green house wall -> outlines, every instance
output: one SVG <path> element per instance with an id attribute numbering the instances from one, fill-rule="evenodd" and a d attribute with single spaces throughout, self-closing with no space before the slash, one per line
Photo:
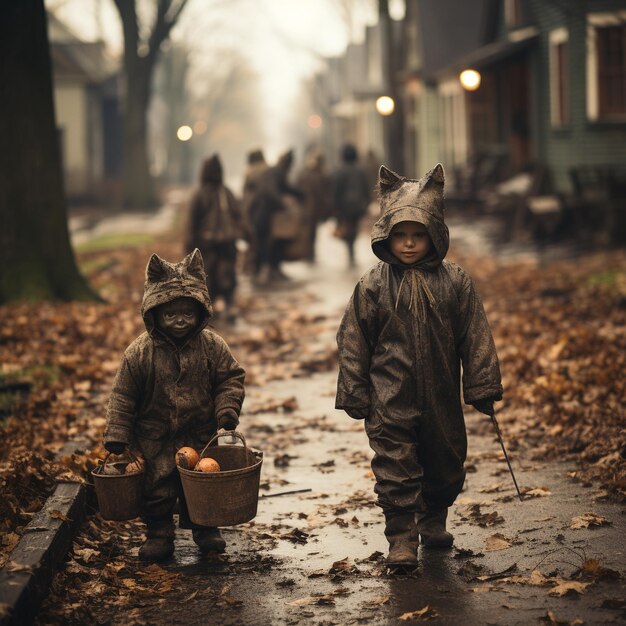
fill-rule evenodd
<path id="1" fill-rule="evenodd" d="M 536 158 L 549 166 L 556 191 L 572 192 L 569 171 L 572 167 L 583 165 L 626 165 L 626 122 L 594 122 L 588 120 L 586 99 L 587 69 L 586 33 L 587 13 L 626 10 L 626 0 L 571 0 L 559 3 L 531 0 L 534 20 L 539 30 L 538 42 L 531 58 L 531 71 L 533 78 L 533 124 Z M 566 27 L 569 31 L 569 124 L 562 128 L 552 128 L 550 116 L 549 32 L 560 27 Z"/>

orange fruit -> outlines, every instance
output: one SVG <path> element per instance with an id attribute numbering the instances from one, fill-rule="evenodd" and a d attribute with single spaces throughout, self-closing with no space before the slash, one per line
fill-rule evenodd
<path id="1" fill-rule="evenodd" d="M 176 453 L 176 461 L 177 465 L 184 469 L 193 470 L 196 465 L 200 459 L 199 455 L 196 450 L 190 447 L 181 447 Z"/>
<path id="2" fill-rule="evenodd" d="M 215 459 L 206 457 L 201 459 L 196 466 L 196 471 L 207 472 L 205 473 L 219 472 L 221 469 L 219 463 Z"/>

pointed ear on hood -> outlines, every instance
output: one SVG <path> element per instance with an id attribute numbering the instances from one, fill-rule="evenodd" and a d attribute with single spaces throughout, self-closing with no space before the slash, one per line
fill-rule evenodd
<path id="1" fill-rule="evenodd" d="M 379 171 L 379 177 L 378 186 L 380 194 L 384 195 L 391 191 L 395 186 L 402 182 L 404 178 L 381 164 Z"/>
<path id="2" fill-rule="evenodd" d="M 441 188 L 442 192 L 445 182 L 445 175 L 443 167 L 441 163 L 438 163 L 435 167 L 425 174 L 423 179 L 423 183 L 422 188 L 425 188 L 430 185 L 436 185 Z"/>
<path id="3" fill-rule="evenodd" d="M 202 256 L 198 248 L 197 248 L 183 259 L 183 263 L 190 275 L 201 281 L 204 281 L 206 277 Z"/>
<path id="4" fill-rule="evenodd" d="M 168 272 L 166 262 L 154 253 L 151 257 L 146 268 L 146 281 L 155 282 L 161 280 L 167 276 Z"/>

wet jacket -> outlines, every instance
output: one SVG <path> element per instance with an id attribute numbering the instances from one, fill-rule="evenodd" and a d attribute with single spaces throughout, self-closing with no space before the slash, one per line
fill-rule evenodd
<path id="1" fill-rule="evenodd" d="M 470 276 L 457 264 L 444 260 L 450 242 L 443 211 L 443 170 L 438 166 L 420 181 L 406 180 L 381 167 L 380 188 L 382 215 L 373 228 L 371 245 L 380 262 L 361 278 L 347 307 L 338 332 L 339 366 L 336 406 L 357 417 L 365 417 L 370 438 L 389 434 L 389 424 L 412 420 L 426 441 L 419 442 L 425 453 L 418 452 L 428 478 L 429 454 L 441 466 L 431 473 L 439 483 L 450 482 L 450 492 L 443 500 L 452 501 L 461 487 L 464 474 L 462 468 L 466 453 L 466 434 L 460 397 L 461 381 L 466 404 L 485 398 L 499 399 L 502 394 L 499 366 L 494 343 L 480 298 Z M 388 246 L 388 238 L 393 225 L 408 220 L 425 224 L 433 244 L 430 254 L 413 265 L 404 265 L 392 255 Z M 399 496 L 392 504 L 419 508 L 416 500 Z"/>
<path id="2" fill-rule="evenodd" d="M 184 445 L 201 449 L 217 430 L 217 419 L 224 413 L 233 412 L 238 416 L 244 397 L 244 372 L 232 355 L 224 340 L 206 327 L 212 311 L 200 254 L 197 250 L 179 263 L 171 264 L 153 255 L 148 265 L 141 312 L 147 329 L 126 350 L 113 384 L 108 406 L 105 442 L 123 442 L 136 446 L 146 459 L 148 465 L 149 483 L 173 471 L 175 450 Z M 178 346 L 155 325 L 154 308 L 180 297 L 191 297 L 201 304 L 203 315 L 199 326 L 183 345 Z"/>
<path id="3" fill-rule="evenodd" d="M 244 223 L 239 204 L 231 190 L 223 184 L 223 174 L 221 162 L 217 155 L 213 155 L 204 162 L 201 172 L 200 186 L 191 198 L 186 239 L 186 251 L 191 253 L 196 247 L 202 249 L 214 243 L 234 242 L 238 238 L 244 236 Z"/>
<path id="4" fill-rule="evenodd" d="M 334 173 L 332 195 L 333 209 L 336 219 L 349 221 L 357 221 L 366 214 L 370 200 L 370 190 L 366 172 L 357 162 L 346 162 Z"/>

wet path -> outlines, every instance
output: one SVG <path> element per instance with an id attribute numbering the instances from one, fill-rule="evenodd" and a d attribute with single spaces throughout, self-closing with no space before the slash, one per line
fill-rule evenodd
<path id="1" fill-rule="evenodd" d="M 183 530 L 177 538 L 177 562 L 171 566 L 190 583 L 189 616 L 211 615 L 210 624 L 391 624 L 429 619 L 442 624 L 528 624 L 543 619 L 548 623 L 620 624 L 624 616 L 617 608 L 625 593 L 623 582 L 609 579 L 624 566 L 624 518 L 622 508 L 594 500 L 595 492 L 570 480 L 565 465 L 529 462 L 517 450 L 510 451 L 521 488 L 534 490 L 522 504 L 516 498 L 512 483 L 487 418 L 468 409 L 469 451 L 467 485 L 450 514 L 450 527 L 456 538 L 454 550 L 420 551 L 420 569 L 415 577 L 388 577 L 381 561 L 386 550 L 381 513 L 373 503 L 373 479 L 369 466 L 370 450 L 361 424 L 334 410 L 335 371 L 250 388 L 246 405 L 251 410 L 270 397 L 279 403 L 295 397 L 297 408 L 290 412 L 261 412 L 241 418 L 251 444 L 265 451 L 261 493 L 268 495 L 292 490 L 311 489 L 305 493 L 261 498 L 255 523 L 225 530 L 229 548 L 222 562 L 199 560 L 194 544 Z M 334 329 L 356 280 L 373 260 L 365 237 L 358 241 L 359 268 L 346 271 L 342 245 L 330 237 L 327 228 L 320 235 L 323 258 L 317 265 L 291 264 L 286 269 L 293 279 L 269 297 L 301 307 L 304 294 L 314 293 L 318 301 L 308 305 L 308 312 L 329 315 L 328 329 L 315 340 L 325 345 L 334 342 Z M 592 585 L 574 576 L 584 562 L 594 559 L 608 572 Z M 597 528 L 571 528 L 572 520 L 590 512 L 611 523 Z M 148 620 L 166 624 L 169 609 L 162 607 L 147 612 Z"/>
<path id="2" fill-rule="evenodd" d="M 209 624 L 250 626 L 260 624 L 397 624 L 430 621 L 439 624 L 594 624 L 625 623 L 626 590 L 623 580 L 614 580 L 626 563 L 624 508 L 603 502 L 598 491 L 575 482 L 567 474 L 573 469 L 559 464 L 530 461 L 531 451 L 510 449 L 512 460 L 522 490 L 533 490 L 524 503 L 519 502 L 488 419 L 468 409 L 469 452 L 467 485 L 450 513 L 450 528 L 456 539 L 453 550 L 419 552 L 420 568 L 414 577 L 387 576 L 382 562 L 386 549 L 381 512 L 374 504 L 373 479 L 369 465 L 371 455 L 362 424 L 334 410 L 335 370 L 298 378 L 282 377 L 248 386 L 241 426 L 251 445 L 265 451 L 259 512 L 254 522 L 223 530 L 229 546 L 224 556 L 201 558 L 188 531 L 177 531 L 175 560 L 155 570 L 133 563 L 133 576 L 153 578 L 159 593 L 149 598 L 132 599 L 115 610 L 92 608 L 104 624 Z M 318 264 L 292 263 L 285 268 L 291 279 L 268 290 L 242 284 L 241 298 L 262 294 L 271 304 L 259 312 L 252 311 L 234 328 L 219 329 L 236 345 L 238 336 L 254 328 L 267 329 L 290 308 L 324 320 L 307 347 L 322 354 L 332 350 L 337 324 L 357 279 L 374 261 L 366 235 L 357 241 L 358 268 L 346 269 L 345 247 L 331 236 L 329 223 L 320 230 Z M 453 245 L 474 251 L 493 252 L 494 224 L 486 220 L 467 227 L 452 226 Z M 533 247 L 508 247 L 499 251 L 503 259 L 534 256 Z M 235 351 L 244 366 L 252 355 Z M 567 257 L 568 249 L 562 247 L 556 253 Z M 275 495 L 299 489 L 306 492 Z"/>

